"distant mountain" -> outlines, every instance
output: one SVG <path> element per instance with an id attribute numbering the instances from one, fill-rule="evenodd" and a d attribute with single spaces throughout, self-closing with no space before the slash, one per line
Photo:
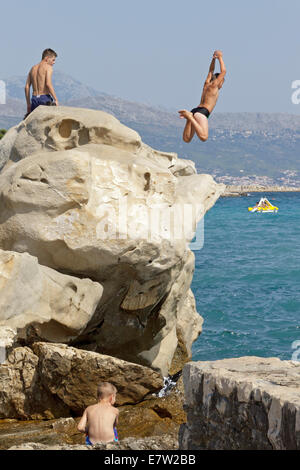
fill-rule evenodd
<path id="1" fill-rule="evenodd" d="M 194 160 L 199 172 L 208 172 L 220 178 L 227 174 L 228 182 L 232 182 L 229 178 L 239 178 L 252 175 L 252 179 L 259 176 L 265 176 L 282 183 L 300 182 L 300 116 L 276 113 L 213 113 L 209 120 L 210 126 L 210 139 L 204 143 L 195 138 L 190 144 L 185 144 L 182 140 L 182 132 L 184 124 L 177 114 L 144 104 L 127 101 L 93 89 L 56 70 L 54 74 L 54 83 L 60 103 L 65 105 L 95 109 L 100 109 L 114 115 L 122 122 L 138 131 L 142 137 L 143 141 L 155 148 L 171 152 L 176 152 L 180 157 Z M 8 93 L 7 105 L 0 105 L 0 128 L 7 128 L 17 123 L 25 112 L 24 87 L 26 77 L 14 77 L 6 81 Z M 252 182 L 246 179 L 245 184 Z"/>
<path id="2" fill-rule="evenodd" d="M 26 110 L 25 100 L 22 101 L 18 99 L 7 98 L 6 103 L 5 105 L 0 104 L 0 127 L 5 127 L 2 122 L 3 121 L 4 122 L 6 118 L 13 118 L 17 120 L 16 123 L 19 122 L 21 116 L 23 116 Z"/>
<path id="3" fill-rule="evenodd" d="M 57 91 L 57 96 L 59 97 L 59 101 L 64 102 L 77 98 L 81 98 L 97 96 L 102 94 L 101 92 L 89 87 L 74 79 L 70 76 L 62 72 L 55 70 L 53 77 L 53 82 L 54 86 Z M 15 76 L 5 80 L 8 98 L 15 98 L 24 101 L 24 89 L 27 77 L 25 76 Z"/>
<path id="4" fill-rule="evenodd" d="M 155 148 L 178 153 L 180 157 L 194 160 L 198 171 L 209 172 L 215 175 L 225 175 L 239 177 L 246 175 L 265 175 L 276 179 L 281 178 L 285 171 L 295 171 L 294 179 L 300 171 L 300 116 L 284 114 L 252 113 L 213 113 L 210 119 L 210 139 L 203 144 L 196 138 L 189 144 L 182 142 L 182 133 L 184 124 L 176 112 L 172 113 L 160 110 L 150 106 L 126 101 L 110 96 L 97 96 L 87 99 L 78 99 L 70 101 L 69 105 L 79 107 L 87 107 L 93 109 L 101 109 L 114 115 L 122 122 L 138 131 L 145 142 Z"/>

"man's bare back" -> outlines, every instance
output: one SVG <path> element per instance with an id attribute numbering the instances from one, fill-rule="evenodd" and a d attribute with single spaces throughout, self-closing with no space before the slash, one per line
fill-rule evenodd
<path id="1" fill-rule="evenodd" d="M 181 118 L 185 118 L 187 120 L 183 134 L 183 140 L 187 143 L 191 141 L 195 132 L 201 141 L 206 141 L 208 137 L 208 118 L 215 107 L 219 96 L 219 92 L 223 85 L 226 73 L 226 68 L 223 59 L 223 55 L 221 51 L 215 51 L 210 66 L 209 72 L 205 82 L 203 88 L 200 104 L 190 112 L 186 110 L 180 110 L 179 113 Z M 215 64 L 215 59 L 219 59 L 221 70 L 219 74 L 214 74 Z"/>
<path id="2" fill-rule="evenodd" d="M 31 83 L 33 90 L 32 95 L 41 95 L 52 94 L 47 84 L 47 80 L 51 78 L 52 67 L 43 61 L 38 64 L 32 67 L 31 71 L 29 72 L 30 76 Z"/>

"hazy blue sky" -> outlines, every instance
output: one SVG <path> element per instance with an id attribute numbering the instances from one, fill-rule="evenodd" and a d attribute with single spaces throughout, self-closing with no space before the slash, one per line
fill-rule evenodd
<path id="1" fill-rule="evenodd" d="M 97 89 L 126 99 L 173 108 L 190 108 L 198 104 L 203 81 L 206 76 L 212 53 L 216 49 L 223 50 L 228 75 L 216 110 L 222 112 L 246 111 L 285 112 L 300 114 L 300 105 L 291 104 L 292 82 L 300 79 L 300 0 L 215 0 L 211 1 L 193 0 L 32 0 L 0 0 L 1 22 L 0 29 L 1 51 L 0 79 L 27 73 L 32 65 L 40 60 L 41 51 L 47 47 L 55 48 L 59 55 L 55 68 Z"/>

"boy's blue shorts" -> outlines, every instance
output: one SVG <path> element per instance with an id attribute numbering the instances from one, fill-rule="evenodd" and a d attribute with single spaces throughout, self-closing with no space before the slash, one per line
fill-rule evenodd
<path id="1" fill-rule="evenodd" d="M 91 445 L 91 446 L 93 445 L 89 439 L 89 436 L 87 435 L 85 440 L 85 444 L 87 445 Z M 114 442 L 119 442 L 118 438 L 116 434 L 116 429 L 115 432 Z"/>

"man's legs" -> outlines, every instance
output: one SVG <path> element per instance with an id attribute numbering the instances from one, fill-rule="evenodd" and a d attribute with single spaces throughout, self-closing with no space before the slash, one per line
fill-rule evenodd
<path id="1" fill-rule="evenodd" d="M 208 120 L 206 116 L 200 113 L 195 113 L 194 115 L 194 119 L 197 123 L 193 123 L 194 128 L 197 135 L 201 141 L 206 141 L 208 138 L 209 131 L 208 126 Z"/>
<path id="2" fill-rule="evenodd" d="M 208 138 L 208 121 L 207 117 L 200 113 L 196 113 L 194 114 L 185 110 L 179 111 L 181 118 L 185 118 L 187 120 L 185 128 L 183 134 L 183 140 L 187 143 L 191 141 L 193 137 L 195 132 L 201 141 L 206 141 Z"/>
<path id="3" fill-rule="evenodd" d="M 195 130 L 191 122 L 187 118 L 186 123 L 183 133 L 183 138 L 184 142 L 189 143 L 192 139 L 195 133 Z"/>

